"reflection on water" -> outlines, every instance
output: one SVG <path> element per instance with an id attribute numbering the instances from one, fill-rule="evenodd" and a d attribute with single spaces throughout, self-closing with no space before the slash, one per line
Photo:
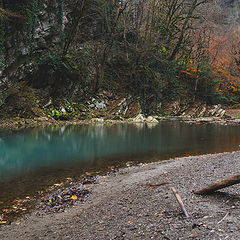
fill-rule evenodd
<path id="1" fill-rule="evenodd" d="M 110 165 L 118 165 L 130 160 L 141 161 L 149 161 L 165 159 L 177 156 L 236 150 L 240 143 L 240 127 L 234 126 L 206 125 L 189 125 L 175 121 L 170 121 L 157 124 L 121 124 L 108 126 L 99 124 L 95 125 L 71 126 L 55 126 L 44 128 L 37 128 L 11 132 L 0 132 L 0 186 L 2 190 L 5 183 L 13 182 L 18 189 L 37 187 L 51 182 L 51 178 L 59 178 L 65 176 L 76 176 L 89 169 L 97 170 Z"/>
<path id="2" fill-rule="evenodd" d="M 205 125 L 188 125 L 178 122 L 164 122 L 156 125 L 134 124 L 122 124 L 109 126 L 103 125 L 67 126 L 54 126 L 42 129 L 38 128 L 6 134 L 0 134 L 0 179 L 6 177 L 13 175 L 17 175 L 43 168 L 48 168 L 54 166 L 58 167 L 76 164 L 93 165 L 104 158 L 108 158 L 119 155 L 135 155 L 148 154 L 157 158 L 162 159 L 162 155 L 169 154 L 169 157 L 177 153 L 182 154 L 215 152 L 236 149 L 240 142 L 240 128 L 235 126 Z"/>

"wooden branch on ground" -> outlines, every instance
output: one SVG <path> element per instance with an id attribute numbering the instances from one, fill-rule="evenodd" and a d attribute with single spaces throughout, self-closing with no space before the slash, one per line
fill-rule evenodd
<path id="1" fill-rule="evenodd" d="M 184 213 L 184 214 L 188 219 L 189 217 L 189 215 L 185 208 L 181 198 L 179 194 L 174 187 L 169 188 L 171 189 L 175 196 L 177 200 L 177 201 L 179 204 Z"/>
<path id="2" fill-rule="evenodd" d="M 196 194 L 208 194 L 220 189 L 231 186 L 235 184 L 239 184 L 240 182 L 240 175 L 236 175 L 232 177 L 222 181 L 216 183 L 212 185 L 208 186 L 204 188 L 194 192 Z"/>
<path id="3" fill-rule="evenodd" d="M 170 184 L 170 182 L 161 182 L 163 183 L 154 184 L 150 184 L 145 187 L 156 187 L 164 185 Z"/>

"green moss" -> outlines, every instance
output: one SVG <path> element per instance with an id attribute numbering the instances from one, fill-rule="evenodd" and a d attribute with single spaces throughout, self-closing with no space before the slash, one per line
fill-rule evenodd
<path id="1" fill-rule="evenodd" d="M 60 104 L 62 105 L 58 107 L 52 105 L 45 109 L 45 112 L 50 116 L 57 120 L 71 120 L 75 118 L 80 118 L 82 117 L 81 113 L 77 107 L 72 104 L 68 102 L 64 104 Z"/>

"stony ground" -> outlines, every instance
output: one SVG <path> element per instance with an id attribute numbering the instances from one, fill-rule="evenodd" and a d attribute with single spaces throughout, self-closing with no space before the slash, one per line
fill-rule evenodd
<path id="1" fill-rule="evenodd" d="M 106 239 L 169 239 L 173 240 L 180 239 L 202 239 L 206 240 L 221 239 L 240 239 L 240 186 L 236 185 L 222 190 L 217 193 L 207 196 L 196 196 L 192 191 L 226 178 L 239 174 L 240 158 L 240 152 L 234 152 L 194 157 L 182 158 L 150 164 L 145 164 L 120 170 L 108 176 L 98 177 L 97 182 L 86 187 L 93 192 L 84 203 L 79 203 L 61 213 L 38 216 L 33 214 L 6 226 L 0 227 L 0 239 L 4 240 L 27 239 L 87 239 L 91 240 Z M 173 186 L 178 190 L 191 217 L 186 220 L 169 187 Z M 158 186 L 162 182 L 169 182 L 170 184 Z"/>

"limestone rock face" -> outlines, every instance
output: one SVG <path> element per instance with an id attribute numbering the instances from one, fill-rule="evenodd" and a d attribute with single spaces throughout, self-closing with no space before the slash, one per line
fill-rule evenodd
<path id="1" fill-rule="evenodd" d="M 92 99 L 91 103 L 92 102 L 89 106 L 89 108 L 96 110 L 105 110 L 107 106 L 107 102 L 106 102 L 103 100 L 97 100 L 94 98 L 92 98 Z"/>
<path id="2" fill-rule="evenodd" d="M 165 113 L 169 115 L 178 115 L 181 110 L 180 105 L 180 100 L 175 100 L 177 101 L 170 102 L 168 103 L 164 106 L 163 107 Z"/>
<path id="3" fill-rule="evenodd" d="M 37 10 L 33 0 L 23 4 L 27 6 L 21 10 L 21 14 L 24 15 L 24 18 L 18 18 L 13 21 L 7 21 L 4 31 L 4 38 L 7 38 L 7 42 L 3 44 L 4 47 L 0 56 L 5 64 L 0 69 L 0 79 L 6 78 L 12 80 L 25 80 L 26 74 L 29 74 L 35 70 L 37 60 L 45 56 L 50 53 L 59 53 L 62 46 L 62 34 L 69 22 L 70 12 L 71 10 L 68 5 L 71 4 L 66 1 L 64 8 L 61 8 L 61 1 L 53 1 L 41 0 L 43 1 L 38 1 Z M 31 12 L 32 16 L 29 15 Z"/>
<path id="4" fill-rule="evenodd" d="M 136 117 L 140 114 L 141 110 L 141 107 L 138 99 L 136 99 L 133 97 L 129 95 L 130 96 L 125 96 L 118 99 L 110 100 L 107 108 L 108 112 L 114 115 L 121 115 L 127 118 L 132 118 Z"/>
<path id="5" fill-rule="evenodd" d="M 191 106 L 185 111 L 180 115 L 183 117 L 193 117 L 197 118 L 212 117 L 221 117 L 221 118 L 225 115 L 226 111 L 224 110 L 220 104 L 211 106 L 207 106 L 206 104 L 196 103 L 195 105 Z"/>

